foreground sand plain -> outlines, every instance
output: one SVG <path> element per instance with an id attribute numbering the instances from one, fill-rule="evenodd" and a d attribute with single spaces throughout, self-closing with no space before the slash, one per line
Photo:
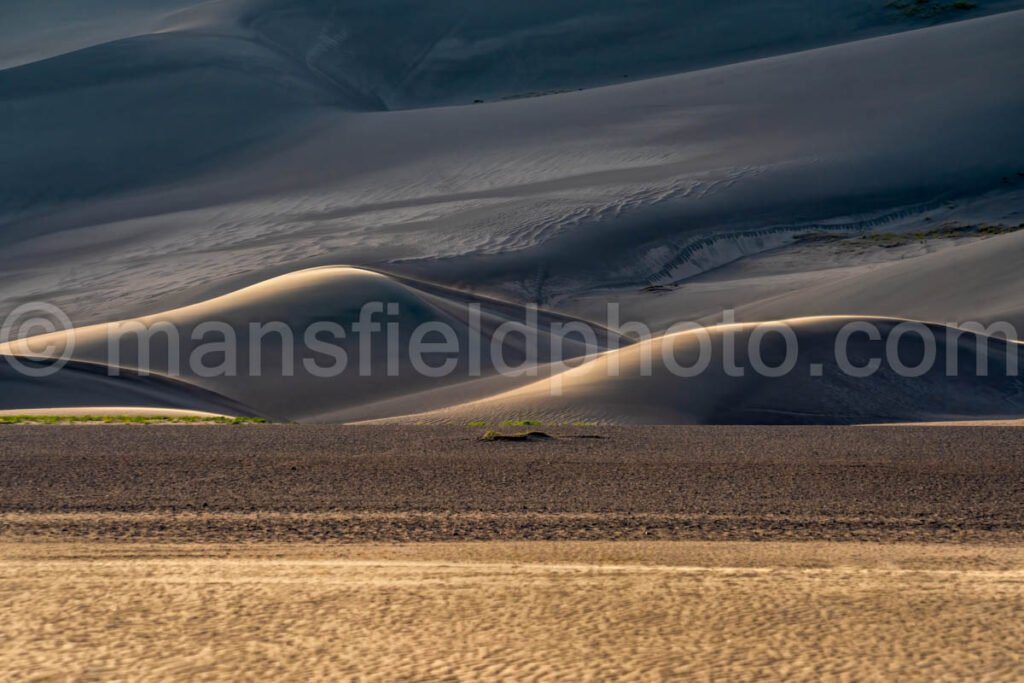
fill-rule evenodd
<path id="1" fill-rule="evenodd" d="M 551 543 L 488 542 L 463 544 L 312 546 L 299 544 L 212 546 L 33 543 L 4 544 L 0 569 L 0 605 L 8 616 L 0 627 L 0 659 L 9 679 L 252 680 L 694 680 L 1012 680 L 1021 673 L 1024 627 L 1018 617 L 1024 606 L 1024 547 L 729 542 Z"/>
<path id="2" fill-rule="evenodd" d="M 567 428 L 554 430 L 559 440 L 486 444 L 472 427 L 126 426 L 0 428 L 0 676 L 6 680 L 557 680 L 1018 680 L 1024 663 L 1024 541 L 1022 471 L 1018 428 Z"/>
<path id="3" fill-rule="evenodd" d="M 1011 543 L 1024 541 L 1024 469 L 1018 428 L 810 427 L 543 427 L 559 438 L 525 443 L 491 443 L 479 441 L 486 428 L 301 426 L 289 425 L 187 426 L 13 426 L 0 430 L 0 540 L 68 540 L 194 543 L 247 542 L 323 543 L 548 540 L 764 540 Z"/>

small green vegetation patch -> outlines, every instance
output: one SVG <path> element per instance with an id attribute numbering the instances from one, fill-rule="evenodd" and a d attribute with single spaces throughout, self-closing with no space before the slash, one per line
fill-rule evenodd
<path id="1" fill-rule="evenodd" d="M 505 427 L 518 427 L 541 426 L 544 424 L 540 421 L 536 420 L 509 420 L 501 423 L 500 426 Z"/>
<path id="2" fill-rule="evenodd" d="M 261 418 L 237 417 L 200 416 L 130 416 L 126 415 L 116 416 L 87 415 L 81 416 L 40 415 L 11 415 L 9 416 L 0 416 L 0 425 L 27 424 L 55 425 L 74 424 L 139 424 L 143 425 L 160 424 L 227 424 L 231 425 L 248 424 L 264 424 L 268 421 Z"/>

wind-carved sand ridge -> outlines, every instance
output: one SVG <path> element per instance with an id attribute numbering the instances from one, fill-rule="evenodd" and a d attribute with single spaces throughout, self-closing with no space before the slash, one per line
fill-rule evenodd
<path id="1" fill-rule="evenodd" d="M 0 0 L 0 325 L 15 336 L 0 341 L 0 672 L 15 680 L 784 680 L 1017 681 L 1024 670 L 1024 494 L 1021 264 L 1024 260 L 1024 0 L 731 0 L 518 0 L 509 3 L 439 0 Z M 418 330 L 448 328 L 459 349 L 427 356 L 455 363 L 445 376 L 425 372 L 411 359 Z M 319 323 L 343 327 L 346 337 L 321 336 L 348 360 L 348 372 L 320 377 L 304 364 L 339 358 L 304 336 Z M 11 312 L 58 305 L 72 329 L 41 336 Z M 502 331 L 535 315 L 538 336 L 535 375 L 507 371 L 532 359 L 525 338 Z M 53 375 L 42 372 L 71 338 L 70 360 Z M 229 364 L 234 371 L 208 375 L 191 357 Z M 595 334 L 588 346 L 566 326 Z M 365 340 L 356 325 L 382 327 Z"/>
<path id="2" fill-rule="evenodd" d="M 5 344 L 0 352 L 25 356 L 51 345 L 59 349 L 73 339 L 75 361 L 132 370 L 142 368 L 236 403 L 241 413 L 307 421 L 328 421 L 371 404 L 387 418 L 411 412 L 408 422 L 495 423 L 527 417 L 561 425 L 578 422 L 659 424 L 858 423 L 1021 418 L 1024 414 L 1024 381 L 1020 377 L 1022 346 L 1016 342 L 933 325 L 893 319 L 835 316 L 728 326 L 672 334 L 634 344 L 603 328 L 588 325 L 599 344 L 622 346 L 568 370 L 564 364 L 589 353 L 580 337 L 565 336 L 555 343 L 551 325 L 582 322 L 547 312 L 538 316 L 537 374 L 551 376 L 509 391 L 504 388 L 531 381 L 530 376 L 497 372 L 500 367 L 521 367 L 531 356 L 520 335 L 503 336 L 496 348 L 489 343 L 504 322 L 529 320 L 523 307 L 402 280 L 366 270 L 336 267 L 300 271 L 196 305 L 132 321 L 90 327 Z M 348 373 L 324 377 L 308 372 L 300 345 L 310 341 L 305 332 L 315 324 L 334 323 L 350 330 L 361 324 L 364 306 L 376 303 L 376 314 L 395 326 L 400 336 L 374 334 L 366 346 L 361 334 L 334 341 L 349 360 Z M 410 365 L 406 351 L 417 327 L 430 323 L 448 326 L 458 342 L 451 359 L 458 371 L 437 377 Z M 233 371 L 207 378 L 190 360 L 206 342 L 203 325 L 223 324 L 234 338 L 238 354 Z M 10 395 L 1 407 L 11 410 L 133 403 L 66 398 L 35 381 L 30 390 L 43 393 L 35 402 L 21 394 Z M 449 388 L 448 402 L 459 403 L 432 413 L 417 412 L 410 401 L 441 400 Z M 277 333 L 255 335 L 251 325 L 277 322 L 291 341 Z M 476 374 L 470 373 L 472 334 L 483 356 Z M 917 331 L 898 337 L 896 358 L 890 352 L 889 337 L 909 324 Z M 169 400 L 135 406 L 203 409 L 199 403 L 180 405 Z M 132 382 L 132 377 L 101 377 L 95 381 L 119 388 Z M 789 345 L 779 328 L 791 334 L 797 353 L 786 367 Z M 470 303 L 481 305 L 475 329 L 470 318 Z M 874 361 L 880 366 L 865 377 L 856 373 Z M 159 379 L 138 378 L 162 386 L 178 386 Z M 46 381 L 54 384 L 80 365 Z M 922 373 L 905 371 L 930 361 Z M 920 332 L 930 335 L 934 348 L 928 348 Z M 392 368 L 392 356 L 402 363 Z"/>
<path id="3" fill-rule="evenodd" d="M 181 411 L 227 415 L 256 416 L 252 409 L 223 396 L 175 379 L 155 376 L 143 376 L 126 369 L 120 370 L 117 376 L 112 376 L 108 366 L 71 361 L 55 374 L 45 377 L 25 376 L 22 367 L 45 369 L 49 363 L 16 356 L 17 365 L 12 365 L 11 357 L 0 353 L 0 380 L 4 389 L 0 396 L 0 410 L 10 413 L 41 412 L 63 415 L 94 411 L 101 406 L 119 406 L 116 413 L 104 410 L 105 414 L 129 414 L 136 411 Z"/>
<path id="4" fill-rule="evenodd" d="M 234 402 L 234 413 L 303 421 L 353 421 L 370 417 L 427 423 L 500 422 L 528 417 L 549 423 L 656 424 L 861 424 L 887 422 L 1014 419 L 1024 417 L 1024 380 L 1020 376 L 1024 348 L 1018 342 L 932 324 L 885 318 L 834 316 L 720 326 L 662 336 L 636 343 L 602 327 L 553 313 L 537 313 L 535 350 L 522 335 L 499 332 L 507 322 L 528 323 L 528 311 L 521 306 L 356 268 L 326 267 L 285 275 L 203 303 L 152 316 L 27 339 L 0 346 L 0 352 L 24 356 L 49 345 L 61 351 L 72 340 L 75 365 L 42 382 L 29 382 L 28 392 L 8 395 L 0 407 L 8 410 L 111 405 L 182 408 L 207 412 L 211 401 Z M 113 391 L 145 382 L 168 389 L 170 398 L 146 397 L 147 403 L 94 399 L 88 394 L 63 397 L 58 387 L 84 363 L 133 371 L 144 368 L 158 377 L 99 377 L 94 381 Z M 447 355 L 453 371 L 433 375 L 410 363 L 409 344 L 423 325 L 444 325 L 457 345 Z M 338 324 L 348 335 L 331 341 L 346 357 L 344 372 L 323 376 L 309 370 L 309 330 L 325 323 Z M 232 369 L 210 377 L 194 364 L 194 354 L 209 342 L 203 328 L 213 323 L 225 327 L 237 352 Z M 567 324 L 585 325 L 598 345 L 588 349 L 581 336 L 554 332 Z M 351 333 L 374 318 L 364 318 L 365 307 L 375 305 L 377 334 Z M 199 396 L 191 402 L 173 396 L 177 388 L 195 386 Z M 1000 280 L 1000 270 L 988 269 L 989 279 Z M 863 376 L 857 373 L 874 363 L 879 367 Z M 252 325 L 271 325 L 268 332 L 256 332 Z M 525 366 L 538 366 L 533 374 L 516 371 Z M 425 413 L 425 401 L 443 407 Z M 398 332 L 384 334 L 384 321 Z M 475 319 L 469 305 L 480 306 Z"/>
<path id="5" fill-rule="evenodd" d="M 27 356 L 53 345 L 58 354 L 71 347 L 77 362 L 148 372 L 228 397 L 252 413 L 291 420 L 336 421 L 341 411 L 497 374 L 493 337 L 506 322 L 530 323 L 525 307 L 356 268 L 325 267 L 289 274 L 199 304 L 138 319 L 50 334 L 0 345 L 0 353 Z M 444 325 L 458 345 L 457 368 L 440 379 L 410 365 L 409 340 L 425 325 Z M 552 326 L 582 322 L 557 313 L 537 312 L 534 326 L 537 330 L 536 363 L 575 358 L 588 352 L 578 335 L 552 339 Z M 312 343 L 308 331 L 324 324 L 341 325 L 346 338 L 322 335 L 348 358 L 345 375 L 322 376 L 307 370 Z M 192 361 L 195 352 L 209 342 L 203 327 L 211 325 L 226 326 L 237 354 L 230 370 L 208 378 Z M 523 336 L 507 334 L 498 340 L 501 363 L 518 368 L 531 352 Z M 58 407 L 63 399 L 57 391 L 49 393 L 51 404 L 12 395 L 5 397 L 0 408 Z M 367 347 L 354 331 L 362 319 L 364 308 L 373 305 L 377 330 Z M 599 345 L 628 343 L 617 333 L 589 324 Z M 288 339 L 272 329 L 254 341 L 252 325 L 276 325 L 284 328 Z M 383 322 L 397 326 L 399 336 L 389 340 Z M 471 363 L 470 352 L 475 342 L 480 351 Z M 119 377 L 107 381 L 120 387 Z M 397 354 L 390 353 L 390 344 L 396 344 Z M 401 363 L 392 368 L 392 355 Z"/>
<path id="6" fill-rule="evenodd" d="M 557 301 L 614 283 L 636 283 L 674 271 L 690 240 L 786 225 L 825 224 L 1020 189 L 1020 66 L 1016 44 L 1024 12 L 978 15 L 1017 4 L 988 2 L 967 21 L 929 27 L 899 17 L 896 24 L 917 30 L 796 53 L 561 95 L 480 105 L 353 114 L 344 96 L 289 54 L 271 50 L 230 21 L 214 20 L 209 31 L 172 31 L 100 46 L 0 72 L 0 97 L 17 115 L 3 125 L 12 159 L 0 203 L 4 221 L 2 301 L 47 300 L 65 307 L 77 322 L 129 317 L 199 300 L 226 279 L 257 281 L 309 265 L 348 262 L 526 300 Z M 189 119 L 168 117 L 167 93 L 186 86 L 197 106 Z M 798 23 L 810 26 L 859 10 L 818 3 Z M 705 255 L 705 269 L 776 244 L 771 241 Z M 783 23 L 779 11 L 749 3 L 748 11 L 776 13 L 762 28 L 770 34 Z M 109 157 L 139 159 L 130 170 L 94 162 Z M 97 81 L 70 90 L 60 86 L 84 71 Z M 321 35 L 309 25 L 284 38 L 316 40 Z M 90 115 L 70 119 L 59 113 L 87 106 Z M 37 134 L 43 125 L 65 131 L 62 137 Z M 147 141 L 153 128 L 163 132 L 156 148 Z M 727 12 L 692 5 L 678 12 Z M 107 69 L 109 63 L 136 63 L 135 69 Z M 96 311 L 97 296 L 118 310 Z M 350 33 L 342 44 L 355 48 L 361 39 Z M 661 20 L 662 27 L 694 25 Z M 255 29 L 274 31 L 274 20 Z M 824 314 L 873 312 L 830 310 Z"/>
<path id="7" fill-rule="evenodd" d="M 557 424 L 580 422 L 657 424 L 852 424 L 888 421 L 924 421 L 968 419 L 975 415 L 1018 416 L 1024 411 L 1024 382 L 1019 371 L 1024 348 L 1018 343 L 916 322 L 935 339 L 935 358 L 944 359 L 929 366 L 925 374 L 900 372 L 894 364 L 880 363 L 878 371 L 865 378 L 854 375 L 840 367 L 836 339 L 847 324 L 868 325 L 882 335 L 876 341 L 863 334 L 849 337 L 843 351 L 856 369 L 885 356 L 883 339 L 907 321 L 833 316 L 710 328 L 703 332 L 682 332 L 606 353 L 589 363 L 508 393 L 460 406 L 408 417 L 408 421 L 462 423 L 476 419 L 495 423 L 523 416 Z M 900 337 L 900 363 L 916 368 L 929 354 L 919 336 L 916 340 Z M 800 352 L 786 371 L 786 343 L 774 328 L 791 330 Z M 723 346 L 729 338 L 737 351 L 733 356 L 741 376 L 729 375 Z M 750 350 L 759 348 L 757 360 L 781 376 L 758 372 Z M 985 376 L 977 371 L 979 348 L 990 365 Z M 751 336 L 763 332 L 762 342 L 751 344 Z M 949 371 L 951 357 L 957 371 Z"/>

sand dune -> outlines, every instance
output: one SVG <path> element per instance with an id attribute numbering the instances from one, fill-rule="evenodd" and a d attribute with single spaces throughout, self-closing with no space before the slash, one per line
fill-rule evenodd
<path id="1" fill-rule="evenodd" d="M 411 4 L 394 37 L 406 47 L 380 55 L 382 13 L 342 3 L 330 17 L 318 2 L 241 2 L 160 5 L 115 29 L 119 39 L 83 38 L 82 50 L 56 39 L 46 58 L 0 70 L 0 142 L 11 159 L 0 171 L 0 313 L 23 301 L 43 300 L 63 306 L 80 326 L 76 360 L 136 367 L 142 361 L 130 340 L 109 360 L 104 325 L 113 319 L 173 322 L 186 341 L 172 360 L 156 337 L 150 365 L 161 376 L 203 345 L 191 337 L 204 321 L 222 320 L 241 343 L 237 376 L 207 378 L 183 368 L 182 380 L 273 417 L 318 421 L 370 419 L 442 409 L 470 419 L 537 411 L 554 420 L 705 422 L 937 420 L 1018 417 L 1017 385 L 1006 379 L 930 375 L 907 383 L 883 374 L 855 385 L 827 376 L 733 381 L 708 372 L 696 383 L 658 372 L 651 378 L 596 380 L 608 358 L 532 386 L 487 380 L 494 359 L 484 356 L 480 382 L 464 366 L 441 382 L 398 365 L 399 380 L 381 371 L 381 348 L 371 349 L 369 377 L 288 378 L 287 365 L 304 361 L 268 336 L 254 377 L 249 324 L 280 320 L 291 332 L 322 321 L 348 323 L 368 300 L 397 303 L 403 335 L 422 322 L 448 322 L 463 343 L 468 335 L 464 306 L 477 292 L 569 309 L 579 294 L 685 282 L 793 241 L 810 230 L 849 233 L 896 225 L 950 202 L 973 202 L 999 193 L 1001 212 L 1020 198 L 1024 61 L 1018 46 L 1024 15 L 1014 2 L 989 3 L 972 19 L 934 27 L 952 16 L 913 19 L 885 7 L 830 3 L 797 29 L 791 17 L 807 15 L 807 2 L 698 9 L 696 2 L 656 11 L 655 3 L 632 9 L 641 43 L 606 40 L 623 8 L 576 4 L 473 10 Z M 742 320 L 813 315 L 885 315 L 928 320 L 1020 318 L 1013 269 L 1020 236 L 1010 235 L 903 263 L 888 263 L 740 300 Z M 448 103 L 490 83 L 543 85 L 546 77 L 602 88 L 477 105 L 372 111 L 389 107 Z M 719 42 L 716 30 L 665 62 L 666 49 L 694 23 L 665 21 L 665 13 L 713 25 L 741 13 L 752 29 Z M 23 407 L 136 405 L 118 394 L 46 400 L 42 386 Z M 548 54 L 570 34 L 581 36 L 578 51 L 544 69 L 504 57 Z M 796 325 L 815 361 L 837 332 L 820 321 Z M 523 307 L 488 300 L 483 337 L 524 314 Z M 397 274 L 387 277 L 356 269 L 298 270 L 340 261 Z M 612 44 L 595 63 L 571 55 L 594 52 L 594 44 Z M 627 83 L 607 70 L 613 62 L 635 70 Z M 569 382 L 566 395 L 548 400 L 553 382 Z M 494 38 L 511 24 L 520 27 L 517 40 Z M 342 345 L 350 362 L 360 350 L 350 337 Z M 956 352 L 971 366 L 973 350 L 967 342 Z M 572 319 L 545 313 L 543 327 Z M 628 367 L 638 350 L 615 353 Z M 395 345 L 405 359 L 409 338 L 401 337 Z M 16 344 L 0 352 L 25 354 Z"/>
<path id="2" fill-rule="evenodd" d="M 230 416 L 221 414 L 209 413 L 199 411 L 167 408 L 148 408 L 112 406 L 86 406 L 82 407 L 64 408 L 65 407 L 16 410 L 0 410 L 0 417 L 16 417 L 20 416 L 35 417 L 46 417 L 50 416 L 67 417 L 121 417 L 182 418 L 192 417 L 199 418 L 221 418 Z"/>
<path id="3" fill-rule="evenodd" d="M 787 373 L 773 377 L 757 368 L 784 369 L 787 344 L 781 335 L 771 331 L 758 340 L 759 330 L 773 329 L 752 324 L 713 327 L 703 333 L 682 332 L 611 352 L 564 373 L 517 390 L 453 408 L 412 416 L 407 421 L 462 423 L 475 420 L 496 422 L 529 419 L 558 424 L 580 422 L 656 424 L 841 424 L 1019 417 L 1024 414 L 1024 380 L 1017 370 L 1024 352 L 1018 343 L 961 332 L 938 325 L 915 324 L 934 339 L 933 362 L 927 363 L 928 352 L 919 334 L 893 335 L 898 326 L 910 324 L 901 320 L 827 317 L 783 321 L 792 332 L 796 352 Z M 877 342 L 862 331 L 852 335 L 842 344 L 843 356 L 836 352 L 838 338 L 845 325 L 867 322 L 879 333 Z M 853 377 L 840 364 L 843 357 L 857 370 L 878 359 L 878 369 L 868 377 Z M 735 366 L 743 376 L 729 375 L 727 344 L 733 344 Z M 987 353 L 987 375 L 978 372 L 978 353 Z M 903 374 L 898 365 L 915 368 L 925 362 L 923 373 Z M 888 340 L 897 340 L 895 357 L 886 354 Z M 699 370 L 694 377 L 679 374 Z"/>
<path id="4" fill-rule="evenodd" d="M 1024 257 L 1024 232 L 1017 232 L 953 249 L 868 269 L 861 269 L 789 294 L 739 307 L 736 315 L 746 319 L 774 319 L 780 315 L 807 315 L 869 313 L 957 323 L 976 321 L 984 323 L 1008 322 L 1024 336 L 1024 298 L 1019 290 L 1020 274 L 1019 265 Z"/>
<path id="5" fill-rule="evenodd" d="M 558 0 L 0 0 L 0 422 L 0 626 L 0 672 L 16 680 L 156 679 L 415 680 L 1017 680 L 1021 672 L 1024 559 L 1020 428 L 1024 426 L 1024 300 L 1019 287 L 1024 251 L 1024 0 Z M 30 425 L 16 416 L 158 416 L 201 425 Z M 68 362 L 44 371 L 67 348 Z"/>
<path id="6" fill-rule="evenodd" d="M 794 54 L 587 91 L 492 104 L 355 115 L 335 103 L 337 94 L 287 58 L 240 38 L 163 34 L 0 72 L 0 94 L 11 117 L 0 126 L 11 162 L 0 186 L 4 218 L 1 295 L 6 302 L 30 295 L 64 305 L 78 322 L 97 322 L 110 317 L 90 304 L 95 296 L 117 303 L 114 318 L 165 308 L 168 294 L 193 303 L 221 281 L 249 284 L 306 265 L 342 262 L 400 269 L 423 279 L 493 291 L 522 300 L 554 301 L 596 287 L 640 286 L 697 273 L 779 244 L 810 224 L 832 221 L 861 225 L 949 198 L 989 192 L 1020 169 L 1021 62 L 1017 45 L 1024 12 L 1009 13 Z M 43 83 L 71 81 L 85 70 L 104 84 L 57 90 Z M 81 112 L 75 119 L 60 118 L 61 136 L 38 136 L 39 127 L 69 109 Z M 166 99 L 183 91 L 198 103 L 187 118 L 175 117 L 177 102 Z M 131 166 L 94 162 L 115 155 L 136 160 Z M 156 127 L 162 131 L 159 145 L 147 134 Z"/>
<path id="7" fill-rule="evenodd" d="M 484 8 L 468 1 L 394 0 L 378 8 L 347 0 L 326 4 L 312 0 L 149 0 L 143 3 L 126 0 L 50 0 L 44 8 L 31 0 L 8 0 L 0 10 L 0 69 L 27 64 L 101 44 L 157 33 L 238 34 L 280 52 L 337 88 L 361 89 L 380 105 L 393 108 L 454 103 L 586 87 L 691 70 L 1018 9 L 1020 0 L 991 0 L 969 10 L 938 12 L 928 17 L 909 17 L 898 9 L 863 0 L 852 2 L 791 0 L 769 4 L 746 0 L 725 7 L 687 0 L 669 6 L 649 0 L 623 5 L 605 0 L 570 0 L 554 6 L 534 0 L 524 0 L 514 6 L 491 5 Z M 746 24 L 743 31 L 720 31 L 719 27 L 741 20 Z M 391 49 L 384 53 L 378 47 L 386 42 Z"/>
<path id="8" fill-rule="evenodd" d="M 885 422 L 1016 419 L 1024 416 L 1024 381 L 1020 375 L 1021 344 L 940 325 L 896 319 L 835 316 L 793 319 L 765 325 L 737 324 L 674 333 L 637 344 L 601 328 L 591 328 L 603 354 L 589 360 L 581 337 L 556 331 L 558 325 L 581 322 L 548 313 L 540 315 L 536 355 L 531 356 L 524 336 L 502 328 L 529 320 L 523 308 L 356 268 L 332 267 L 297 272 L 198 304 L 156 315 L 22 340 L 0 347 L 0 351 L 25 356 L 51 344 L 60 349 L 73 338 L 75 360 L 133 369 L 146 368 L 160 376 L 171 376 L 245 405 L 248 410 L 281 419 L 319 422 L 394 419 L 406 422 L 495 423 L 528 419 L 557 423 L 664 424 L 859 424 Z M 419 355 L 419 366 L 410 352 L 421 325 L 441 324 L 451 331 L 452 348 Z M 81 405 L 135 405 L 130 401 L 65 400 L 53 397 L 46 385 L 38 385 L 33 405 L 8 405 L 8 409 Z M 477 336 L 467 303 L 482 304 Z M 379 330 L 364 339 L 357 325 L 375 321 Z M 363 306 L 378 301 L 374 315 L 360 323 Z M 570 368 L 550 361 L 558 347 Z M 327 322 L 339 329 L 308 333 Z M 534 361 L 539 369 L 533 375 L 520 371 Z M 991 268 L 985 272 L 997 283 L 1003 275 Z M 157 405 L 200 410 L 200 405 Z M 480 353 L 474 369 L 474 342 Z"/>
<path id="9" fill-rule="evenodd" d="M 524 335 L 499 332 L 507 324 L 530 320 L 524 307 L 495 300 L 477 298 L 424 283 L 400 280 L 376 272 L 346 267 L 326 267 L 289 274 L 198 304 L 138 319 L 88 327 L 0 345 L 1 352 L 29 355 L 51 345 L 62 351 L 71 337 L 76 360 L 133 369 L 145 368 L 158 375 L 174 377 L 238 401 L 261 413 L 287 419 L 328 420 L 337 412 L 496 374 L 496 359 L 515 369 L 527 362 L 546 363 L 552 358 L 551 326 L 580 322 L 552 313 L 537 313 L 539 337 L 534 360 Z M 457 364 L 441 377 L 419 369 L 409 352 L 416 330 L 427 323 L 442 324 L 450 330 L 457 352 L 422 353 L 424 367 L 440 368 L 450 361 Z M 356 327 L 364 305 L 379 303 L 372 319 L 380 328 L 364 342 Z M 570 335 L 557 345 L 569 359 L 588 352 L 578 335 Z M 215 350 L 198 364 L 195 354 L 229 338 L 237 352 L 230 355 Z M 620 345 L 620 335 L 594 327 L 596 341 L 605 349 L 610 339 Z M 331 330 L 308 333 L 324 323 L 340 326 L 341 339 Z M 447 341 L 436 331 L 419 338 L 434 344 Z M 478 367 L 473 368 L 473 338 L 479 346 Z M 494 356 L 492 343 L 499 333 L 500 357 Z M 469 304 L 479 305 L 478 321 L 473 320 Z M 329 352 L 319 349 L 317 342 L 335 345 Z M 223 326 L 220 332 L 202 327 L 213 324 Z M 253 325 L 267 326 L 265 334 L 253 330 Z M 207 368 L 216 371 L 217 377 L 206 376 Z M 398 327 L 393 335 L 386 328 L 389 324 Z"/>
<path id="10" fill-rule="evenodd" d="M 584 318 L 605 319 L 610 302 L 619 305 L 622 319 L 641 322 L 657 333 L 681 321 L 697 321 L 710 325 L 722 323 L 724 310 L 732 310 L 737 321 L 752 322 L 816 315 L 877 315 L 960 324 L 971 321 L 1011 323 L 1019 332 L 1008 336 L 1024 337 L 1024 299 L 1017 294 L 1015 274 L 1018 253 L 1024 241 L 1024 182 L 1020 188 L 997 191 L 969 200 L 947 203 L 919 212 L 909 212 L 867 232 L 843 231 L 831 233 L 811 227 L 792 242 L 699 273 L 688 275 L 660 287 L 601 289 L 567 301 L 559 308 Z"/>
<path id="11" fill-rule="evenodd" d="M 311 109 L 333 103 L 337 96 L 311 80 L 289 62 L 239 38 L 189 34 L 155 34 L 112 42 L 25 66 L 0 71 L 0 142 L 10 155 L 10 162 L 0 169 L 0 214 L 31 219 L 45 195 L 49 207 L 115 195 L 145 185 L 178 181 L 222 164 L 225 158 L 236 158 L 240 149 L 259 147 L 265 138 L 283 134 L 307 120 Z M 23 230 L 5 228 L 2 237 L 7 243 L 47 233 L 33 222 Z M 24 138 L 33 131 L 46 131 L 46 135 Z M 131 160 L 112 164 L 111 159 Z"/>
<path id="12" fill-rule="evenodd" d="M 641 321 L 657 332 L 681 321 L 699 321 L 709 325 L 721 322 L 724 310 L 732 310 L 737 320 L 747 322 L 783 319 L 808 315 L 878 315 L 955 324 L 977 322 L 987 326 L 1006 322 L 1017 332 L 1007 329 L 1011 338 L 1024 337 L 1024 299 L 1017 288 L 1018 268 L 1024 248 L 1024 231 L 989 237 L 939 238 L 919 241 L 908 235 L 906 244 L 894 247 L 866 236 L 832 243 L 798 243 L 747 258 L 679 282 L 660 291 L 603 291 L 572 302 L 564 308 L 583 317 L 603 317 L 610 301 L 619 304 L 624 319 Z M 1024 219 L 1024 194 L 1013 194 L 995 224 L 1018 229 Z M 944 225 L 985 225 L 985 221 L 965 222 L 954 220 L 915 221 L 912 227 L 917 235 Z M 900 237 L 900 232 L 885 231 L 885 237 Z"/>
<path id="13" fill-rule="evenodd" d="M 157 376 L 143 377 L 124 370 L 118 377 L 111 376 L 106 367 L 86 363 L 72 362 L 55 374 L 45 377 L 29 377 L 12 364 L 10 355 L 0 355 L 0 410 L 21 414 L 29 410 L 36 410 L 50 414 L 70 415 L 80 409 L 92 409 L 97 406 L 118 406 L 135 409 L 174 409 L 240 416 L 251 416 L 255 414 L 252 409 L 228 398 L 183 382 Z M 34 361 L 20 357 L 18 363 L 34 366 Z"/>
<path id="14" fill-rule="evenodd" d="M 931 24 L 1021 8 L 1019 0 L 986 2 L 970 11 L 945 11 L 927 19 L 908 17 L 897 9 L 867 1 L 848 2 L 797 0 L 770 3 L 742 0 L 725 5 L 686 0 L 668 4 L 654 0 L 640 0 L 627 5 L 609 0 L 564 0 L 554 5 L 536 0 L 524 0 L 513 5 L 481 5 L 470 0 L 396 0 L 373 10 L 350 0 L 325 5 L 311 0 L 275 0 L 247 6 L 239 15 L 242 24 L 266 42 L 344 88 L 361 91 L 390 109 L 535 95 L 693 70 L 926 26 Z M 393 47 L 385 56 L 378 48 L 383 42 Z M 743 30 L 719 30 L 743 22 Z"/>
<path id="15" fill-rule="evenodd" d="M 44 4 L 30 0 L 7 0 L 0 9 L 0 69 L 6 69 L 34 62 L 105 43 L 147 34 L 161 29 L 166 18 L 185 8 L 198 4 L 200 0 L 149 0 L 142 2 L 131 0 L 50 0 Z"/>

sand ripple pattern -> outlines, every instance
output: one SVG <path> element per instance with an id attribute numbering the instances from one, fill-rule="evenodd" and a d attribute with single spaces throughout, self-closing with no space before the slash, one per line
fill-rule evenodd
<path id="1" fill-rule="evenodd" d="M 0 562 L 0 608 L 7 617 L 0 625 L 0 663 L 14 681 L 32 674 L 60 680 L 118 679 L 123 680 L 513 680 L 523 681 L 778 680 L 1019 680 L 1024 624 L 1018 617 L 1024 607 L 1024 571 L 957 571 L 873 568 L 698 567 L 339 560 L 165 558 Z"/>

